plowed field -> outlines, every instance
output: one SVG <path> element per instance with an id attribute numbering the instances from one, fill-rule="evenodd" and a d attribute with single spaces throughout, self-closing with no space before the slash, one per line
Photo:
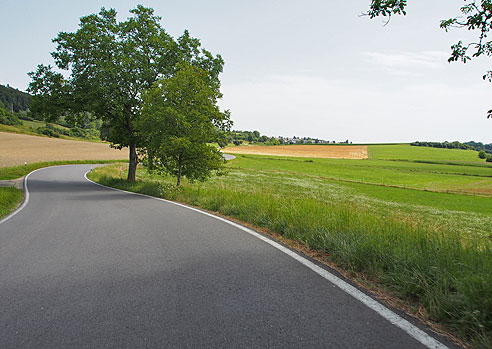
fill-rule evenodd
<path id="1" fill-rule="evenodd" d="M 226 153 L 241 154 L 270 155 L 279 156 L 301 157 L 320 158 L 358 159 L 366 159 L 368 156 L 367 146 L 353 146 L 349 145 L 345 146 L 329 145 L 287 145 L 283 146 L 245 146 L 229 147 L 222 150 Z"/>
<path id="2" fill-rule="evenodd" d="M 29 163 L 47 161 L 76 160 L 124 160 L 128 159 L 128 150 L 125 149 L 121 150 L 110 148 L 108 144 L 67 140 L 53 138 L 33 136 L 22 134 L 0 132 L 0 168 L 21 165 L 27 162 Z"/>

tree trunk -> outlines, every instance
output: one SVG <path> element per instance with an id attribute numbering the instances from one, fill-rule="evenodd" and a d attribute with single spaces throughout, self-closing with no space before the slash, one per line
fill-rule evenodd
<path id="1" fill-rule="evenodd" d="M 129 163 L 128 176 L 127 180 L 130 182 L 135 182 L 136 176 L 137 159 L 136 146 L 135 144 L 130 144 L 129 147 Z"/>
<path id="2" fill-rule="evenodd" d="M 183 156 L 179 155 L 178 160 L 178 167 L 177 182 L 177 186 L 180 186 L 181 179 L 182 165 L 182 157 Z"/>
<path id="3" fill-rule="evenodd" d="M 153 156 L 153 151 L 149 149 L 147 150 L 148 164 L 148 168 L 149 170 L 153 170 L 154 169 Z"/>

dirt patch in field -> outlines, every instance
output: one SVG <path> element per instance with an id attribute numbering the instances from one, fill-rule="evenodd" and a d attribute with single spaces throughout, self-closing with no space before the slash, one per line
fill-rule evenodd
<path id="1" fill-rule="evenodd" d="M 229 147 L 222 150 L 226 153 L 241 154 L 270 155 L 279 156 L 301 157 L 320 158 L 358 159 L 367 159 L 368 155 L 367 146 L 355 146 L 350 145 L 346 146 L 326 145 L 287 145 L 283 146 L 245 146 Z"/>
<path id="2" fill-rule="evenodd" d="M 53 138 L 32 136 L 28 135 L 11 133 L 0 132 L 0 168 L 13 166 L 22 165 L 26 162 L 30 163 L 46 161 L 77 160 L 128 160 L 128 149 L 119 150 L 110 148 L 109 144 L 90 142 L 66 140 Z"/>

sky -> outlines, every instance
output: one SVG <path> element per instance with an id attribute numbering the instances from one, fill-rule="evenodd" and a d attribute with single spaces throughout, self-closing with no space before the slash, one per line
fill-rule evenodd
<path id="1" fill-rule="evenodd" d="M 166 31 L 176 38 L 187 28 L 193 36 L 199 38 L 204 48 L 223 57 L 225 62 L 224 71 L 221 76 L 223 97 L 220 106 L 231 111 L 235 130 L 257 130 L 269 136 L 310 137 L 339 141 L 349 140 L 355 143 L 377 143 L 423 141 L 480 141 L 492 144 L 492 119 L 486 119 L 486 112 L 492 108 L 492 84 L 481 79 L 484 73 L 492 68 L 492 59 L 480 58 L 464 64 L 447 62 L 451 45 L 460 40 L 469 41 L 475 38 L 474 34 L 458 28 L 447 33 L 439 28 L 440 20 L 458 16 L 463 0 L 410 0 L 406 17 L 393 17 L 387 26 L 380 17 L 372 20 L 360 14 L 368 9 L 371 0 L 265 0 L 233 1 L 229 0 L 135 1 L 66 1 L 0 0 L 0 82 L 25 91 L 29 83 L 28 72 L 35 70 L 38 64 L 53 64 L 50 54 L 55 48 L 51 40 L 61 31 L 71 32 L 77 30 L 80 17 L 97 12 L 103 7 L 117 9 L 121 21 L 129 16 L 128 10 L 140 4 L 154 9 Z"/>

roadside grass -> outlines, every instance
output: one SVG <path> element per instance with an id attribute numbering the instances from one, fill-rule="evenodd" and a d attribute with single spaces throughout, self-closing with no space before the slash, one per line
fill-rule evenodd
<path id="1" fill-rule="evenodd" d="M 404 161 L 365 160 L 318 159 L 310 158 L 290 158 L 255 155 L 236 155 L 236 159 L 229 162 L 228 167 L 279 172 L 285 172 L 310 175 L 350 182 L 426 190 L 442 192 L 454 192 L 492 196 L 492 167 L 419 163 Z"/>
<path id="2" fill-rule="evenodd" d="M 15 209 L 22 202 L 23 198 L 23 191 L 15 188 L 7 187 L 0 187 L 0 218 L 4 217 Z"/>
<path id="3" fill-rule="evenodd" d="M 33 171 L 37 169 L 46 167 L 59 165 L 80 164 L 98 164 L 121 163 L 123 160 L 69 160 L 67 161 L 56 161 L 44 162 L 30 163 L 25 166 L 20 166 L 8 167 L 0 168 L 0 180 L 7 180 L 19 178 L 24 176 Z"/>
<path id="4" fill-rule="evenodd" d="M 186 183 L 177 189 L 173 184 L 174 179 L 148 174 L 143 168 L 137 171 L 138 182 L 127 183 L 121 166 L 113 165 L 93 170 L 88 177 L 102 184 L 186 203 L 229 216 L 279 234 L 284 237 L 304 244 L 314 250 L 323 252 L 340 267 L 355 274 L 362 273 L 365 277 L 406 301 L 409 306 L 429 320 L 443 324 L 454 334 L 474 345 L 486 347 L 492 345 L 492 253 L 492 241 L 490 237 L 491 215 L 438 209 L 434 207 L 390 202 L 361 192 L 359 188 L 320 178 L 258 170 L 230 169 L 228 176 L 216 177 L 205 183 Z"/>

